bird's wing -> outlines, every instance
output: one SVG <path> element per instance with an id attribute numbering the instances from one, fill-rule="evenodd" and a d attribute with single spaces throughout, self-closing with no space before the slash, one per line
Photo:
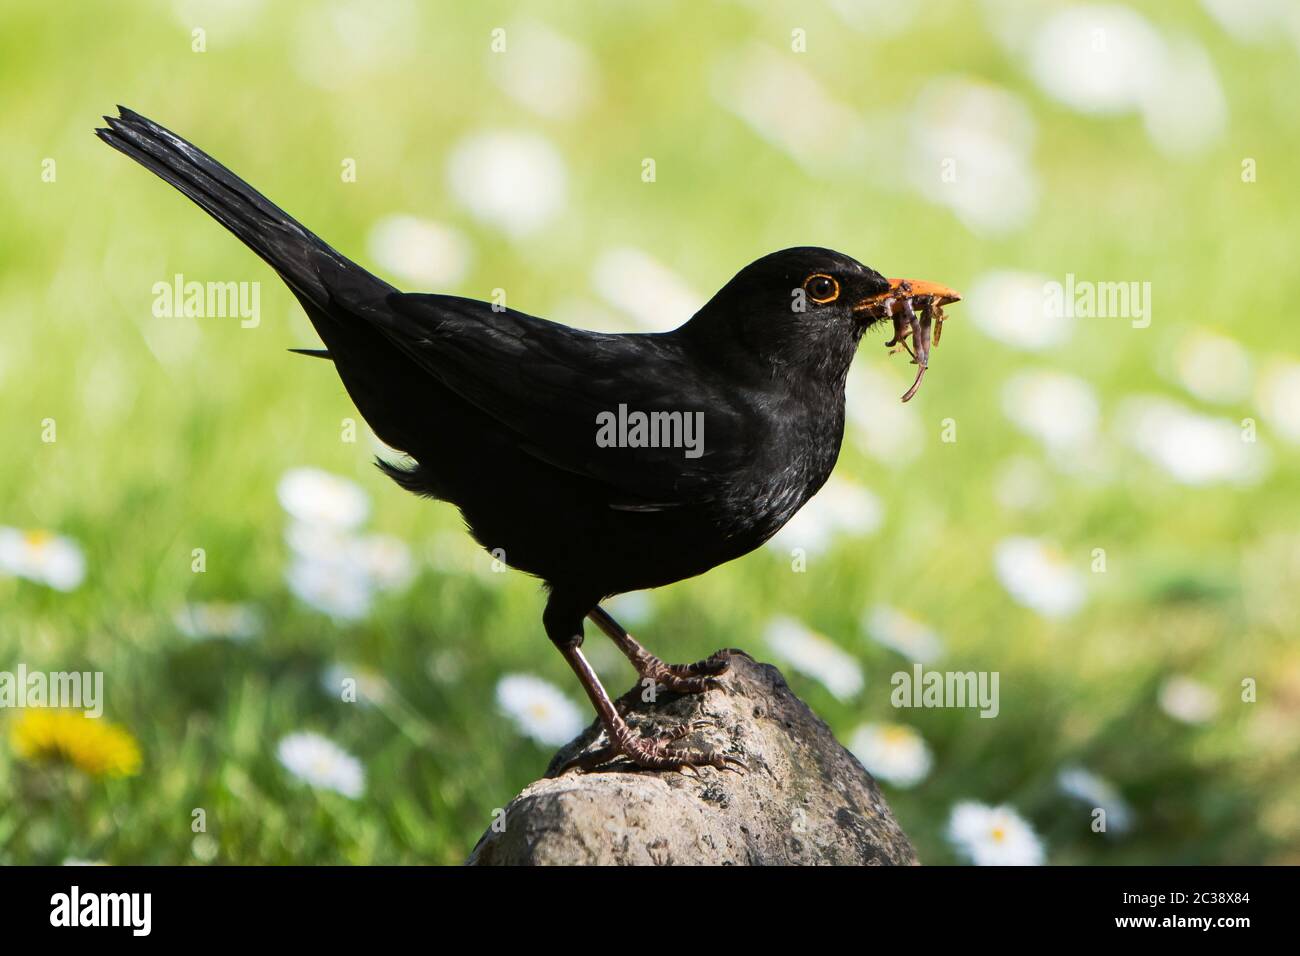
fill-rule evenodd
<path id="1" fill-rule="evenodd" d="M 527 453 L 559 469 L 597 480 L 611 489 L 610 506 L 629 510 L 659 510 L 693 503 L 710 494 L 720 475 L 728 474 L 732 465 L 744 461 L 753 438 L 735 398 L 691 362 L 671 336 L 606 334 L 583 331 L 474 300 L 451 296 L 395 293 L 385 299 L 387 307 L 367 316 L 434 378 L 501 424 Z M 667 439 L 669 447 L 609 447 L 608 438 L 637 440 L 634 412 L 642 412 L 653 426 L 641 432 L 642 440 Z M 620 431 L 620 405 L 627 414 L 622 420 L 634 426 Z"/>

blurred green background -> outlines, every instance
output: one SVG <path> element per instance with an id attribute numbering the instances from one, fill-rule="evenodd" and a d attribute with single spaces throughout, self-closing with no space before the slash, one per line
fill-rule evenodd
<path id="1" fill-rule="evenodd" d="M 22 711 L 0 710 L 0 861 L 12 863 L 459 863 L 514 793 L 541 774 L 553 748 L 528 736 L 528 716 L 573 722 L 545 699 L 512 720 L 502 674 L 536 674 L 589 715 L 577 684 L 540 629 L 540 587 L 474 551 L 453 508 L 402 494 L 372 466 L 376 451 L 330 367 L 285 353 L 315 340 L 295 300 L 261 262 L 183 197 L 91 136 L 100 116 L 122 102 L 195 141 L 347 255 L 404 288 L 486 297 L 504 288 L 514 309 L 611 331 L 674 326 L 750 259 L 790 244 L 829 245 L 889 274 L 941 281 L 963 291 L 917 399 L 898 405 L 912 370 L 872 332 L 859 355 L 837 490 L 772 547 L 623 607 L 635 633 L 667 660 L 693 660 L 732 644 L 782 665 L 795 690 L 877 769 L 896 815 L 928 864 L 971 859 L 948 822 L 961 801 L 1013 808 L 1053 864 L 1300 862 L 1300 544 L 1295 240 L 1300 30 L 1292 3 L 1180 4 L 923 3 L 526 5 L 393 2 L 83 3 L 73 11 L 17 0 L 0 11 L 0 205 L 0 528 L 0 669 L 103 671 L 106 719 L 139 742 L 138 773 L 100 777 L 23 748 Z M 281 479 L 306 466 L 355 482 L 372 508 L 349 532 L 371 545 L 311 574 L 287 511 L 329 510 L 335 487 L 302 504 Z M 1000 713 L 892 707 L 890 677 L 918 656 L 939 670 L 999 672 Z M 260 323 L 154 315 L 154 285 L 185 279 L 260 283 Z M 1150 283 L 1150 321 L 1045 315 L 1042 289 L 1071 275 L 1082 281 Z M 864 675 L 861 688 L 818 680 L 819 641 L 833 642 Z M 318 733 L 357 759 L 327 752 L 313 772 L 284 754 L 283 738 Z M 612 691 L 631 686 L 632 672 L 591 632 L 586 643 Z M 339 674 L 361 679 L 361 701 L 340 700 Z M 374 588 L 348 583 L 350 560 L 366 563 Z M 1110 809 L 1108 832 L 1093 832 L 1094 805 Z"/>

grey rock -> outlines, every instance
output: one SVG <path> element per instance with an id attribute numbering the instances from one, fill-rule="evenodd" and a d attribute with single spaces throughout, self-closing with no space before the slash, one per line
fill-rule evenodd
<path id="1" fill-rule="evenodd" d="M 708 721 L 680 743 L 716 747 L 743 760 L 749 769 L 742 774 L 705 767 L 672 772 L 637 769 L 621 758 L 595 771 L 559 771 L 575 754 L 590 753 L 603 737 L 597 722 L 556 754 L 545 777 L 528 786 L 506 808 L 504 816 L 485 832 L 467 862 L 471 865 L 738 865 L 829 864 L 848 865 L 917 864 L 915 851 L 893 817 L 875 781 L 834 738 L 827 725 L 793 694 L 775 666 L 758 663 L 741 651 L 732 650 L 723 688 L 692 696 L 677 696 L 661 690 L 655 702 L 645 702 L 639 685 L 618 701 L 619 708 L 634 728 L 651 735 L 669 734 L 690 721 Z"/>

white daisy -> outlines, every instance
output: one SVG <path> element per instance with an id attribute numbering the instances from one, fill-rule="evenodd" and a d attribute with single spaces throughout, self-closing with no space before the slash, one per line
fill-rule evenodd
<path id="1" fill-rule="evenodd" d="M 1077 111 L 1099 115 L 1115 115 L 1135 111 L 1160 81 L 1167 50 L 1161 36 L 1145 17 L 1125 6 L 1089 4 L 1065 7 L 1044 20 L 1029 43 L 1030 71 L 1037 84 L 1050 96 Z"/>
<path id="2" fill-rule="evenodd" d="M 262 629 L 262 618 L 257 609 L 250 604 L 231 602 L 200 602 L 187 604 L 176 611 L 173 619 L 176 626 L 185 636 L 195 640 L 221 638 L 237 641 L 247 640 L 259 634 Z"/>
<path id="3" fill-rule="evenodd" d="M 858 728 L 850 738 L 849 749 L 873 776 L 899 787 L 911 787 L 926 777 L 932 767 L 932 755 L 922 736 L 911 727 L 897 724 L 865 724 Z"/>
<path id="4" fill-rule="evenodd" d="M 1070 766 L 1061 769 L 1057 777 L 1058 786 L 1063 793 L 1080 801 L 1092 808 L 1105 810 L 1106 833 L 1120 834 L 1128 831 L 1132 825 L 1133 813 L 1131 806 L 1126 802 L 1112 783 L 1080 767 Z"/>
<path id="5" fill-rule="evenodd" d="M 294 519 L 309 525 L 322 525 L 330 529 L 347 530 L 358 527 L 368 517 L 370 505 L 366 493 L 353 482 L 316 468 L 302 467 L 292 469 L 284 474 L 277 486 L 277 495 L 282 506 Z"/>
<path id="6" fill-rule="evenodd" d="M 1004 235 L 1024 225 L 1037 205 L 1038 183 L 1031 156 L 1035 132 L 1032 114 L 1021 99 L 1006 89 L 957 77 L 942 77 L 930 81 L 922 90 L 909 117 L 907 172 L 915 189 L 930 201 L 948 206 L 969 230 L 980 235 Z"/>
<path id="7" fill-rule="evenodd" d="M 1114 419 L 1128 443 L 1179 482 L 1193 487 L 1223 482 L 1247 484 L 1257 480 L 1266 470 L 1269 457 L 1259 442 L 1249 442 L 1239 423 L 1229 419 L 1208 417 L 1171 400 L 1160 397 L 1138 397 L 1123 402 Z"/>
<path id="8" fill-rule="evenodd" d="M 522 733 L 547 746 L 559 746 L 565 744 L 580 733 L 586 725 L 581 711 L 553 684 L 530 674 L 507 674 L 500 679 L 496 688 L 496 698 L 499 708 L 516 723 Z"/>
<path id="9" fill-rule="evenodd" d="M 605 301 L 629 315 L 646 331 L 666 331 L 676 328 L 692 317 L 704 303 L 704 299 L 691 289 L 681 277 L 642 250 L 628 247 L 618 247 L 602 253 L 594 264 L 591 275 L 592 286 Z"/>
<path id="10" fill-rule="evenodd" d="M 359 535 L 353 530 L 364 520 L 370 505 L 362 489 L 345 480 L 314 469 L 294 469 L 283 478 L 278 489 L 281 501 L 294 519 L 287 527 L 286 540 L 294 556 L 286 570 L 287 585 L 300 600 L 340 620 L 358 620 L 369 612 L 375 591 L 405 587 L 415 575 L 415 565 L 407 544 L 387 535 Z"/>
<path id="11" fill-rule="evenodd" d="M 1013 536 L 1000 540 L 995 549 L 994 560 L 997 577 L 1010 595 L 1016 602 L 1048 618 L 1066 617 L 1078 611 L 1085 601 L 1085 586 L 1083 576 L 1059 549 L 1036 538 Z"/>
<path id="12" fill-rule="evenodd" d="M 210 834 L 200 833 L 193 838 L 191 845 L 191 854 L 201 863 L 210 864 L 219 856 L 220 845 Z"/>
<path id="13" fill-rule="evenodd" d="M 963 801 L 954 807 L 949 822 L 947 836 L 956 848 L 978 866 L 1006 866 L 1043 865 L 1045 857 L 1044 846 L 1028 822 L 1008 806 L 991 807 L 972 801 Z"/>
<path id="14" fill-rule="evenodd" d="M 1118 115 L 1140 111 L 1151 141 L 1166 154 L 1179 155 L 1202 150 L 1219 137 L 1226 126 L 1227 102 L 1213 65 L 1200 45 L 1183 36 L 1170 44 L 1144 16 L 1127 7 L 1103 3 L 1070 6 L 1043 19 L 1027 46 L 1031 74 L 1047 94 L 1081 112 L 1097 115 Z"/>
<path id="15" fill-rule="evenodd" d="M 81 584 L 85 576 L 85 559 L 80 547 L 70 538 L 42 530 L 23 530 L 0 526 L 0 573 L 24 578 L 61 591 L 72 591 Z"/>
<path id="16" fill-rule="evenodd" d="M 383 590 L 394 590 L 404 588 L 414 578 L 416 571 L 410 548 L 401 540 L 391 536 L 379 534 L 373 534 L 354 538 L 350 544 L 351 558 L 364 572 L 376 588 Z"/>
<path id="17" fill-rule="evenodd" d="M 364 789 L 364 770 L 360 762 L 328 738 L 312 732 L 297 732 L 282 738 L 277 749 L 278 759 L 287 770 L 300 780 L 315 788 L 333 791 L 354 799 L 360 797 Z"/>
<path id="18" fill-rule="evenodd" d="M 1261 413 L 1268 425 L 1283 439 L 1293 444 L 1300 444 L 1300 362 L 1277 360 L 1265 367 L 1257 386 L 1255 398 Z"/>
<path id="19" fill-rule="evenodd" d="M 980 331 L 1005 345 L 1031 351 L 1039 351 L 1063 344 L 1069 340 L 1074 331 L 1075 319 L 1064 310 L 1049 307 L 1047 290 L 1052 278 L 1042 274 L 1011 270 L 1002 270 L 982 274 L 973 284 L 964 300 L 969 303 L 969 315 L 972 322 Z"/>
<path id="20" fill-rule="evenodd" d="M 1214 690 L 1205 684 L 1192 678 L 1180 675 L 1166 679 L 1159 692 L 1159 702 L 1162 709 L 1170 716 L 1184 723 L 1193 724 L 1205 723 L 1215 716 L 1219 708 L 1219 699 Z"/>
<path id="21" fill-rule="evenodd" d="M 381 220 L 372 227 L 368 242 L 371 257 L 396 277 L 422 287 L 441 288 L 455 286 L 466 276 L 472 256 L 469 242 L 459 231 L 443 224 L 407 215 L 392 215 Z"/>
<path id="22" fill-rule="evenodd" d="M 600 81 L 595 61 L 584 46 L 537 20 L 527 17 L 505 26 L 506 50 L 488 54 L 488 65 L 494 80 L 516 102 L 541 116 L 552 119 L 571 119 L 590 105 Z"/>
<path id="23" fill-rule="evenodd" d="M 1025 432 L 1041 441 L 1052 452 L 1062 454 L 1086 446 L 1095 435 L 1100 415 L 1098 400 L 1092 387 L 1085 381 L 1074 376 L 1050 371 L 1028 371 L 1015 374 L 1004 386 L 1002 394 L 1004 412 L 1010 420 Z"/>
<path id="24" fill-rule="evenodd" d="M 286 526 L 284 538 L 288 546 L 295 556 L 308 560 L 329 560 L 342 561 L 347 559 L 349 547 L 355 536 L 347 531 L 326 525 L 291 520 Z"/>
<path id="25" fill-rule="evenodd" d="M 1151 88 L 1141 104 L 1144 123 L 1149 138 L 1164 154 L 1176 157 L 1203 152 L 1221 137 L 1227 127 L 1228 103 L 1212 61 L 1204 49 L 1192 39 L 1184 37 L 1169 45 L 1158 82 Z"/>
<path id="26" fill-rule="evenodd" d="M 368 614 L 375 592 L 404 588 L 413 579 L 416 569 L 408 546 L 399 540 L 385 535 L 356 535 L 325 526 L 292 522 L 286 531 L 286 539 L 294 555 L 286 571 L 286 579 L 292 592 L 306 603 L 340 620 L 356 620 Z"/>
<path id="27" fill-rule="evenodd" d="M 371 669 L 356 665 L 336 663 L 326 668 L 321 676 L 321 688 L 335 700 L 343 700 L 345 689 L 355 690 L 355 702 L 366 706 L 376 703 L 382 703 L 388 695 L 389 685 L 383 676 Z"/>
<path id="28" fill-rule="evenodd" d="M 900 609 L 884 605 L 877 605 L 867 610 L 863 617 L 863 627 L 867 634 L 878 643 L 894 650 L 915 662 L 928 663 L 938 658 L 943 652 L 943 642 L 936 632 L 911 614 Z"/>
<path id="29" fill-rule="evenodd" d="M 1182 338 L 1174 350 L 1175 372 L 1180 383 L 1193 395 L 1203 401 L 1217 403 L 1233 403 L 1245 398 L 1249 392 L 1251 380 L 1251 363 L 1246 350 L 1235 341 L 1225 336 L 1203 329 L 1194 329 Z"/>
<path id="30" fill-rule="evenodd" d="M 884 507 L 874 494 L 849 479 L 833 476 L 814 497 L 801 508 L 767 543 L 772 549 L 787 554 L 797 548 L 809 553 L 825 552 L 836 536 L 842 534 L 853 536 L 869 534 L 879 528 L 884 519 Z"/>
<path id="31" fill-rule="evenodd" d="M 796 670 L 819 681 L 839 700 L 849 700 L 863 689 L 865 680 L 862 668 L 856 660 L 826 637 L 807 628 L 790 617 L 777 617 L 771 621 L 763 637 L 770 649 Z"/>
<path id="32" fill-rule="evenodd" d="M 286 571 L 286 581 L 292 593 L 306 604 L 341 621 L 359 620 L 369 613 L 375 592 L 369 577 L 348 561 L 300 558 L 292 561 Z"/>
<path id="33" fill-rule="evenodd" d="M 566 166 L 560 153 L 550 141 L 541 135 L 513 130 L 492 130 L 472 134 L 455 145 L 449 158 L 448 173 L 450 187 L 454 196 L 475 218 L 514 237 L 526 236 L 544 227 L 564 208 L 567 190 Z"/>

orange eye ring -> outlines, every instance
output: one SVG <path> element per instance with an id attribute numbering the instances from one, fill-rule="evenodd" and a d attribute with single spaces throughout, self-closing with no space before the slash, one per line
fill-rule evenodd
<path id="1" fill-rule="evenodd" d="M 809 276 L 804 282 L 803 287 L 809 298 L 816 304 L 826 304 L 834 301 L 839 297 L 840 291 L 839 283 L 834 277 L 820 273 Z"/>

